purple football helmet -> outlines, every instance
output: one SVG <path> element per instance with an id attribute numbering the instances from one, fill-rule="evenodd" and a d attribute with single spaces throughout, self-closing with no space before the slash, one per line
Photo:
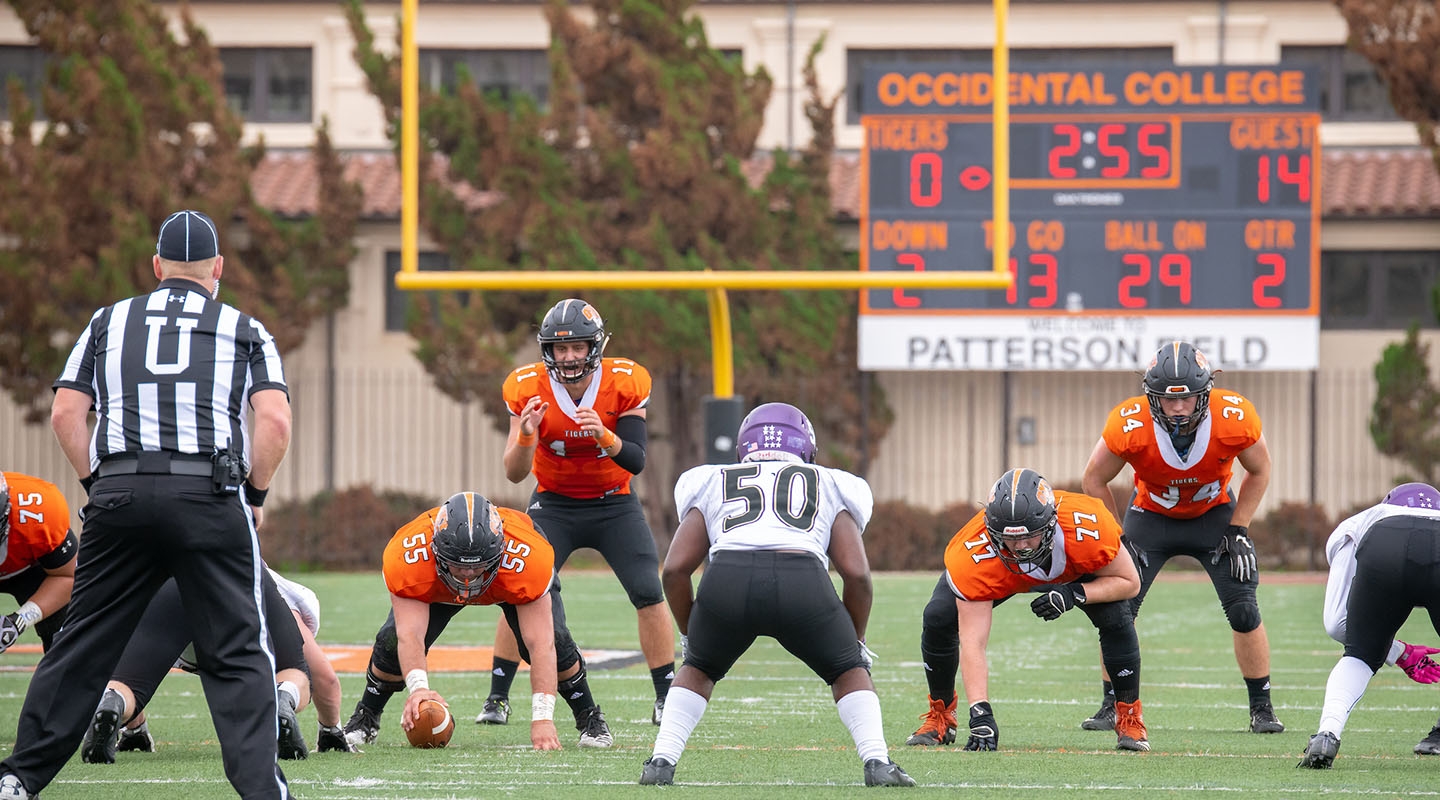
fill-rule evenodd
<path id="1" fill-rule="evenodd" d="M 1383 503 L 1392 505 L 1419 508 L 1434 509 L 1440 509 L 1440 490 L 1426 483 L 1412 482 L 1399 485 L 1392 489 L 1384 498 Z"/>
<path id="2" fill-rule="evenodd" d="M 814 463 L 817 448 L 814 430 L 806 415 L 794 406 L 784 403 L 768 403 L 756 407 L 743 419 L 739 427 L 737 451 L 738 461 L 787 460 Z"/>

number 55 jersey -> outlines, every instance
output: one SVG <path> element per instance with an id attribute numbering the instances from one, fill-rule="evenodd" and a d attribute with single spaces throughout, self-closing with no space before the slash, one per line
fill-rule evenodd
<path id="1" fill-rule="evenodd" d="M 1158 429 L 1151 416 L 1147 398 L 1142 395 L 1129 398 L 1110 411 L 1102 436 L 1109 450 L 1133 467 L 1136 495 L 1132 502 L 1134 507 L 1178 519 L 1191 519 L 1229 501 L 1228 486 L 1233 473 L 1235 457 L 1258 441 L 1262 432 L 1260 416 L 1250 401 L 1236 392 L 1215 388 L 1210 391 L 1209 412 L 1195 432 L 1194 441 L 1185 457 L 1180 456 L 1168 433 Z"/>
<path id="2" fill-rule="evenodd" d="M 529 516 L 517 510 L 496 506 L 505 540 L 505 551 L 496 578 L 482 594 L 463 603 L 438 575 L 430 543 L 439 507 L 429 509 L 398 530 L 385 549 L 383 557 L 383 574 L 388 590 L 394 595 L 433 604 L 470 605 L 492 605 L 498 603 L 521 605 L 537 600 L 548 591 L 554 565 L 553 548 L 536 529 Z"/>

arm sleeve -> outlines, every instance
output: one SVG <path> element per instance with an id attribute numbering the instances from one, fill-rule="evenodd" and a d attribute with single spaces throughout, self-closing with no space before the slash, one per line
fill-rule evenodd
<path id="1" fill-rule="evenodd" d="M 621 416 L 616 422 L 615 433 L 623 441 L 623 446 L 618 454 L 612 457 L 614 463 L 632 474 L 638 474 L 643 470 L 645 462 L 645 448 L 647 440 L 647 428 L 645 419 L 637 415 Z"/>

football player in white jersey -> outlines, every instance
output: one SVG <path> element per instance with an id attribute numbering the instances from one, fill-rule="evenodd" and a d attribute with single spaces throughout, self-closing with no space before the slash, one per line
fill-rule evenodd
<path id="1" fill-rule="evenodd" d="M 1386 663 L 1398 665 L 1412 680 L 1426 685 L 1440 681 L 1440 667 L 1429 656 L 1438 650 L 1393 639 L 1414 608 L 1426 607 L 1433 627 L 1440 634 L 1440 490 L 1425 483 L 1406 483 L 1393 488 L 1382 502 L 1341 522 L 1327 540 L 1326 553 L 1330 566 L 1324 609 L 1324 622 L 1328 634 L 1344 645 L 1344 652 L 1328 678 L 1318 732 L 1311 737 L 1299 767 L 1319 769 L 1332 767 L 1349 715 L 1364 694 L 1372 675 Z M 1417 754 L 1440 754 L 1440 722 L 1414 749 Z"/>
<path id="2" fill-rule="evenodd" d="M 661 572 L 666 597 L 682 636 L 684 661 L 668 693 L 652 756 L 644 762 L 640 785 L 671 785 L 682 750 L 706 710 L 714 686 L 759 636 L 771 636 L 831 686 L 838 712 L 856 743 L 867 786 L 915 786 L 914 780 L 888 758 L 880 706 L 869 671 L 872 655 L 863 643 L 872 601 L 870 570 L 860 535 L 872 512 L 872 493 L 866 481 L 845 471 L 814 465 L 816 446 L 813 427 L 801 410 L 784 403 L 768 403 L 751 410 L 739 427 L 736 465 L 701 465 L 681 474 L 674 491 L 680 523 Z M 836 594 L 826 569 L 831 560 L 843 581 L 843 602 Z M 697 593 L 692 590 L 692 574 L 710 556 Z"/>

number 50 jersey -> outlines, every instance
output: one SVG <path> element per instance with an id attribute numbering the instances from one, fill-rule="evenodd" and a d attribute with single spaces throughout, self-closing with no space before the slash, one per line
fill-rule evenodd
<path id="1" fill-rule="evenodd" d="M 1168 434 L 1157 429 L 1150 412 L 1147 398 L 1143 395 L 1129 398 L 1111 411 L 1104 428 L 1103 438 L 1109 450 L 1132 466 L 1136 493 L 1132 506 L 1178 519 L 1196 518 L 1214 507 L 1229 502 L 1228 485 L 1232 476 L 1235 456 L 1260 440 L 1262 430 L 1260 416 L 1250 401 L 1234 391 L 1211 389 L 1209 411 L 1195 433 L 1195 440 L 1185 459 L 1179 456 Z"/>
<path id="2" fill-rule="evenodd" d="M 849 512 L 863 532 L 873 510 L 873 496 L 867 481 L 843 470 L 815 465 L 780 461 L 759 461 L 725 465 L 702 465 L 684 472 L 674 488 L 677 511 L 682 520 L 692 507 L 703 514 L 708 530 L 711 556 L 723 550 L 798 550 L 811 553 L 827 564 L 831 525 L 842 511 Z"/>

